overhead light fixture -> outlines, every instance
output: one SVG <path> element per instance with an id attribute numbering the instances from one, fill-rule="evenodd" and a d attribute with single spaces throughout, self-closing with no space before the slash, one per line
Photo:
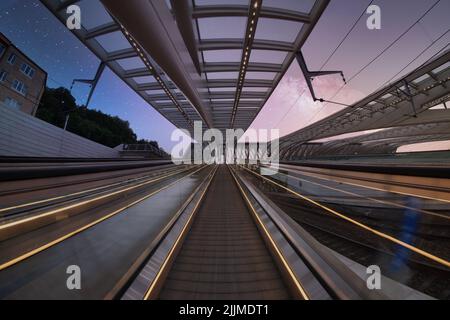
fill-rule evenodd
<path id="1" fill-rule="evenodd" d="M 246 32 L 244 39 L 244 49 L 242 54 L 240 72 L 238 79 L 237 87 L 235 97 L 235 102 L 233 106 L 232 115 L 231 120 L 230 127 L 233 128 L 238 107 L 243 88 L 246 73 L 252 46 L 256 32 L 255 32 L 257 27 L 258 19 L 260 13 L 262 0 L 252 0 L 249 7 L 249 11 L 247 23 Z"/>
<path id="2" fill-rule="evenodd" d="M 129 42 L 135 49 L 137 56 L 139 56 L 150 72 L 150 73 L 157 81 L 166 94 L 176 107 L 183 116 L 188 124 L 193 128 L 193 122 L 182 108 L 180 104 L 171 92 L 169 88 L 159 75 L 154 67 L 149 61 L 149 59 L 145 56 L 144 51 L 137 43 L 131 35 L 122 24 L 121 29 L 123 33 L 126 37 Z"/>

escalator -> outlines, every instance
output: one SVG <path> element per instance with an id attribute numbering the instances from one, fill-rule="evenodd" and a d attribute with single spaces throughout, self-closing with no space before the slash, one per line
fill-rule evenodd
<path id="1" fill-rule="evenodd" d="M 273 258 L 267 247 L 237 186 L 227 166 L 220 165 L 199 208 L 192 226 L 167 276 L 158 298 L 171 300 L 176 299 L 184 300 L 205 299 L 238 299 L 265 300 L 290 299 L 291 295 Z"/>

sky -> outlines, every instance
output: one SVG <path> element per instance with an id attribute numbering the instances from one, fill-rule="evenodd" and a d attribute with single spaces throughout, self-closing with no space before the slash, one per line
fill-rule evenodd
<path id="1" fill-rule="evenodd" d="M 409 32 L 395 45 L 358 76 L 352 80 L 335 96 L 336 92 L 342 87 L 343 82 L 340 76 L 326 76 L 315 79 L 314 84 L 317 96 L 350 105 L 377 90 L 423 51 L 434 40 L 447 31 L 447 34 L 400 74 L 397 78 L 410 72 L 450 43 L 450 21 L 447 16 L 450 11 L 450 0 L 441 0 L 439 4 L 415 27 Z M 381 7 L 381 30 L 369 30 L 366 26 L 367 14 L 362 18 L 323 70 L 342 70 L 348 80 L 358 71 L 391 43 L 421 16 L 436 0 L 422 0 L 418 1 L 406 0 L 385 0 L 372 2 Z M 307 89 L 305 81 L 298 64 L 294 62 L 262 111 L 251 126 L 256 128 L 275 127 L 279 128 L 282 135 L 298 130 L 342 109 L 342 106 L 330 104 L 314 103 Z M 365 0 L 340 0 L 331 2 L 303 48 L 304 56 L 310 70 L 320 70 L 323 64 L 370 2 Z"/>
<path id="2" fill-rule="evenodd" d="M 416 21 L 436 0 L 378 0 L 373 2 L 381 7 L 382 23 L 381 30 L 370 30 L 365 26 L 368 15 L 364 15 L 342 45 L 323 67 L 324 63 L 341 40 L 369 4 L 370 0 L 333 0 L 328 7 L 303 48 L 303 52 L 310 70 L 342 70 L 347 79 L 353 79 L 343 88 L 340 76 L 321 77 L 314 81 L 317 96 L 348 104 L 355 102 L 379 88 L 412 60 L 434 40 L 447 31 L 446 35 L 422 55 L 400 75 L 407 73 L 422 63 L 450 42 L 448 13 L 450 9 L 450 0 L 443 0 L 416 26 L 358 76 L 353 78 L 355 73 Z M 0 5 L 0 30 L 49 74 L 48 87 L 70 87 L 74 78 L 93 78 L 99 63 L 96 57 L 75 38 L 38 0 L 1 0 Z M 250 128 L 280 128 L 282 135 L 295 131 L 340 110 L 342 106 L 330 104 L 313 103 L 298 65 L 294 62 L 267 103 Z M 157 140 L 166 150 L 170 150 L 174 143 L 170 141 L 170 133 L 176 128 L 136 94 L 108 69 L 102 77 L 89 107 L 127 120 L 139 138 Z M 80 105 L 86 102 L 88 87 L 77 83 L 72 91 Z M 293 3 L 299 0 L 276 0 L 285 3 Z"/>
<path id="3" fill-rule="evenodd" d="M 62 87 L 70 88 L 73 79 L 93 79 L 100 61 L 58 20 L 38 1 L 30 0 L 0 0 L 0 31 L 7 36 L 10 40 L 48 73 L 49 78 L 47 83 L 49 87 Z M 110 70 L 106 69 L 96 89 L 90 104 L 89 108 L 100 110 L 105 113 L 118 116 L 122 119 L 129 121 L 132 128 L 139 138 L 149 139 L 158 141 L 163 148 L 170 150 L 172 144 L 169 133 L 173 131 L 175 127 L 125 84 Z M 89 86 L 76 83 L 72 92 L 80 105 L 86 104 Z"/>

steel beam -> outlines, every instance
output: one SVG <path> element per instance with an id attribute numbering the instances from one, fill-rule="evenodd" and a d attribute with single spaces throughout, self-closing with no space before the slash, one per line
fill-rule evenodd
<path id="1" fill-rule="evenodd" d="M 208 87 L 213 88 L 220 88 L 235 87 L 236 85 L 236 80 L 226 79 L 217 79 L 213 80 L 209 80 L 208 83 Z M 247 79 L 244 83 L 244 87 L 265 88 L 271 88 L 274 84 L 272 80 L 251 80 Z"/>
<path id="2" fill-rule="evenodd" d="M 106 53 L 106 57 L 104 59 L 105 62 L 110 62 L 112 61 L 124 59 L 136 57 L 138 56 L 136 52 L 133 48 L 128 48 L 130 49 L 124 49 L 112 52 Z"/>
<path id="3" fill-rule="evenodd" d="M 189 53 L 199 75 L 201 74 L 201 69 L 198 48 L 197 49 L 198 37 L 194 27 L 194 21 L 192 20 L 193 8 L 193 1 L 189 0 L 170 0 L 172 8 L 173 13 L 175 17 L 179 30 L 182 36 Z"/>
<path id="4" fill-rule="evenodd" d="M 202 69 L 202 71 L 207 73 L 212 72 L 239 72 L 241 65 L 238 63 L 205 63 Z M 247 67 L 247 71 L 258 72 L 274 72 L 276 73 L 284 71 L 282 68 L 283 66 L 279 64 L 267 63 L 249 63 Z"/>
<path id="5" fill-rule="evenodd" d="M 122 2 L 113 0 L 100 0 L 104 5 L 115 18 L 151 56 L 154 61 L 159 65 L 176 85 L 193 104 L 193 106 L 208 127 L 212 127 L 211 116 L 209 107 L 201 97 L 199 89 L 204 87 L 204 83 L 198 75 L 194 64 L 174 19 L 164 0 L 147 1 L 135 0 L 128 0 L 125 7 Z"/>
<path id="6" fill-rule="evenodd" d="M 198 45 L 198 49 L 203 51 L 214 50 L 223 50 L 242 49 L 243 39 L 207 39 L 201 41 Z M 295 48 L 292 43 L 288 42 L 279 41 L 263 40 L 257 40 L 255 39 L 253 43 L 253 49 L 261 50 L 280 51 L 290 52 L 294 52 Z"/>
<path id="7" fill-rule="evenodd" d="M 120 31 L 120 26 L 115 22 L 110 22 L 105 24 L 104 24 L 92 29 L 88 30 L 85 35 L 84 38 L 85 40 L 89 40 L 96 37 L 115 32 Z"/>
<path id="8" fill-rule="evenodd" d="M 450 92 L 448 85 L 450 78 L 450 68 L 443 70 L 431 77 L 415 84 L 415 89 L 410 91 L 410 95 L 405 91 L 401 94 L 399 90 L 406 82 L 411 85 L 413 81 L 447 63 L 450 59 L 450 50 L 427 64 L 413 71 L 395 83 L 383 88 L 352 105 L 312 125 L 290 134 L 282 139 L 287 140 L 304 142 L 352 132 L 374 129 L 394 127 L 403 125 L 433 121 L 425 111 L 430 108 L 450 99 Z M 418 119 L 412 117 L 410 100 L 413 96 Z M 371 102 L 376 101 L 389 94 L 392 96 L 383 99 L 383 105 L 378 103 L 374 104 Z"/>
<path id="9" fill-rule="evenodd" d="M 222 17 L 233 16 L 244 17 L 248 16 L 248 6 L 238 5 L 213 5 L 209 6 L 199 6 L 195 8 L 193 14 L 194 18 L 201 18 Z M 274 8 L 263 8 L 259 17 L 293 21 L 301 23 L 311 23 L 311 16 L 307 13 L 303 13 L 289 10 Z"/>

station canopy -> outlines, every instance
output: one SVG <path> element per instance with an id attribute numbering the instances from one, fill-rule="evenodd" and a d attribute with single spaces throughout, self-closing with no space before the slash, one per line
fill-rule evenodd
<path id="1" fill-rule="evenodd" d="M 86 46 L 120 78 L 154 108 L 177 127 L 192 131 L 194 121 L 202 121 L 204 126 L 221 129 L 234 128 L 247 129 L 261 110 L 310 34 L 327 5 L 329 0 L 174 0 L 133 1 L 87 0 L 40 0 L 48 9 L 65 24 L 68 16 L 67 7 L 76 3 L 82 10 L 82 29 L 72 31 Z M 152 33 L 160 37 L 158 43 L 147 44 L 146 39 L 152 39 Z M 161 54 L 165 48 L 174 49 Z M 121 4 L 120 10 L 115 8 Z M 139 20 L 142 16 L 147 19 Z"/>

